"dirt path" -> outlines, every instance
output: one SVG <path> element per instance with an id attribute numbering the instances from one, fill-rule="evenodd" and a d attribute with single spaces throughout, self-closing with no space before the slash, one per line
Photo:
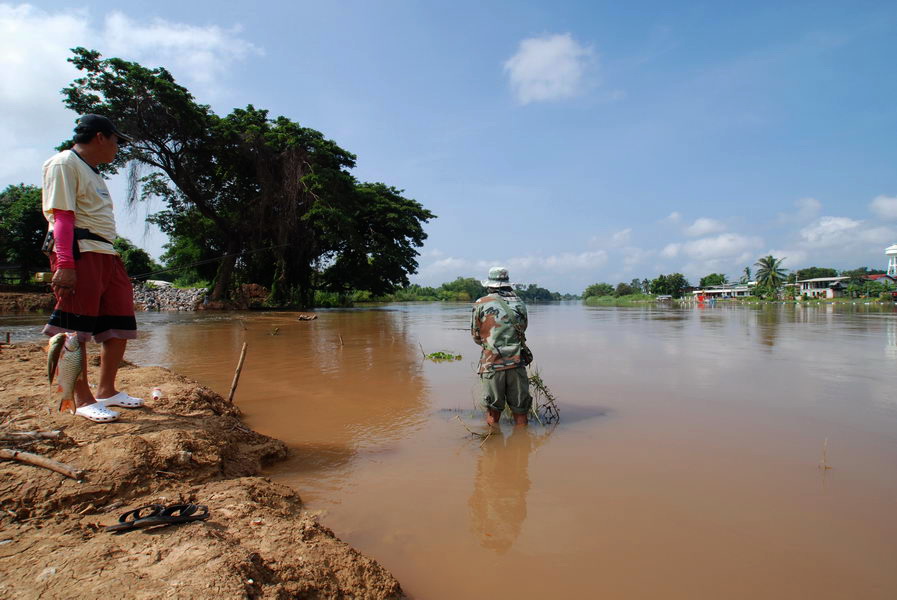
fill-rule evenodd
<path id="1" fill-rule="evenodd" d="M 293 490 L 258 476 L 263 464 L 282 459 L 289 452 L 283 443 L 242 426 L 238 410 L 212 391 L 162 368 L 122 367 L 119 377 L 120 388 L 147 399 L 152 387 L 162 387 L 166 398 L 149 402 L 143 410 L 122 410 L 122 420 L 101 426 L 55 410 L 56 394 L 46 381 L 46 355 L 39 345 L 0 349 L 0 432 L 63 429 L 61 439 L 26 443 L 0 442 L 0 446 L 36 453 L 84 470 L 84 479 L 78 482 L 46 469 L 6 460 L 0 461 L 0 599 L 51 598 L 403 598 L 399 582 L 379 564 L 355 551 L 303 510 L 301 499 Z M 102 530 L 124 511 L 151 503 L 186 502 L 207 504 L 212 516 L 206 521 L 113 535 Z"/>

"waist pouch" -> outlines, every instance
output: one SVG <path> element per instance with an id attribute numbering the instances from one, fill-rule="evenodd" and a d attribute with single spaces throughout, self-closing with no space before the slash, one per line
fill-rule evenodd
<path id="1" fill-rule="evenodd" d="M 75 260 L 80 259 L 81 254 L 77 240 L 92 240 L 106 243 L 112 245 L 112 242 L 98 235 L 91 232 L 85 228 L 74 228 L 72 255 Z M 48 231 L 42 244 L 41 250 L 48 254 L 54 250 L 55 242 L 52 231 Z"/>

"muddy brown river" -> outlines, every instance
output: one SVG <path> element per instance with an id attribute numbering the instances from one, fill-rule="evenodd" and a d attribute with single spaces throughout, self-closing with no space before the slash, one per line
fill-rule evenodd
<path id="1" fill-rule="evenodd" d="M 249 347 L 236 398 L 251 427 L 289 443 L 294 456 L 270 471 L 271 478 L 294 487 L 337 535 L 390 568 L 411 597 L 422 599 L 603 597 L 619 599 L 896 598 L 897 590 L 897 314 L 894 307 L 787 306 L 690 308 L 592 308 L 574 303 L 531 305 L 529 338 L 541 375 L 559 400 L 561 424 L 516 431 L 509 425 L 481 446 L 456 419 L 479 428 L 480 418 L 473 410 L 479 390 L 474 365 L 478 353 L 468 334 L 469 305 L 426 303 L 319 312 L 317 321 L 297 322 L 294 313 L 141 314 L 141 338 L 129 347 L 128 359 L 141 364 L 162 364 L 226 395 L 243 341 Z M 0 316 L 0 329 L 21 336 L 40 318 Z M 437 363 L 422 359 L 421 350 L 462 353 L 461 361 Z"/>

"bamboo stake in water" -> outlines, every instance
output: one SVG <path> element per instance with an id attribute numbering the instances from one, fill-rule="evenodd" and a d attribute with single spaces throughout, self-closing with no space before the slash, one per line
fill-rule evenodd
<path id="1" fill-rule="evenodd" d="M 228 399 L 228 403 L 233 403 L 234 396 L 240 376 L 244 362 L 248 343 L 244 342 L 242 348 L 238 364 L 234 376 Z"/>
<path id="2" fill-rule="evenodd" d="M 827 464 L 827 452 L 828 438 L 825 438 L 822 451 L 822 458 L 819 464 L 819 469 L 826 470 L 833 468 Z"/>

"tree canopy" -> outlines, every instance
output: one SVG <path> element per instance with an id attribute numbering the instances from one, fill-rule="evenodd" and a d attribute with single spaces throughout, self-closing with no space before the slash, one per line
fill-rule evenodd
<path id="1" fill-rule="evenodd" d="M 758 288 L 764 289 L 773 294 L 780 288 L 785 279 L 787 270 L 781 266 L 785 258 L 776 258 L 771 255 L 759 258 L 755 265 L 757 268 L 756 275 Z"/>
<path id="2" fill-rule="evenodd" d="M 711 273 L 701 278 L 699 285 L 700 287 L 719 286 L 726 284 L 728 280 L 725 274 L 719 273 Z"/>
<path id="3" fill-rule="evenodd" d="M 47 259 L 40 249 L 43 239 L 49 227 L 41 211 L 41 188 L 31 185 L 17 184 L 6 187 L 0 194 L 0 263 L 19 267 L 21 281 L 26 281 L 32 272 L 49 267 Z"/>
<path id="4" fill-rule="evenodd" d="M 356 157 L 319 132 L 281 116 L 269 119 L 268 112 L 250 105 L 222 117 L 200 103 L 163 68 L 150 69 L 118 58 L 103 58 L 95 51 L 77 47 L 70 61 L 84 74 L 63 90 L 66 106 L 80 114 L 95 113 L 108 116 L 135 141 L 121 149 L 110 171 L 129 164 L 130 201 L 153 196 L 161 198 L 167 207 L 150 218 L 171 238 L 163 257 L 168 267 L 180 267 L 188 278 L 214 280 L 212 299 L 224 298 L 236 283 L 251 282 L 269 286 L 273 304 L 311 304 L 315 288 L 343 292 L 354 288 L 382 294 L 405 284 L 417 268 L 417 249 L 427 237 L 422 224 L 436 217 L 416 201 L 402 196 L 403 191 L 382 183 L 358 182 L 350 173 Z"/>
<path id="5" fill-rule="evenodd" d="M 801 280 L 826 277 L 835 277 L 839 275 L 837 269 L 831 268 L 823 268 L 814 266 L 797 270 L 795 274 L 796 276 L 796 280 Z"/>

